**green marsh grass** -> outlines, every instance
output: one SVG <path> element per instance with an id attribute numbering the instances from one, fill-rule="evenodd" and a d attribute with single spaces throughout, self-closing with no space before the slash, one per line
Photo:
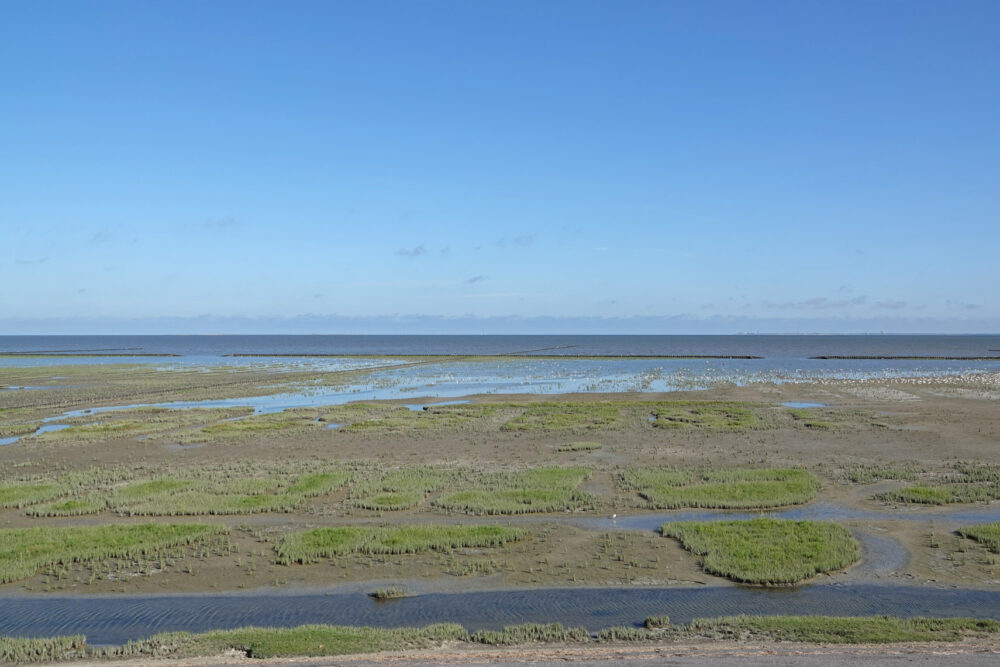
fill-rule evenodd
<path id="1" fill-rule="evenodd" d="M 182 633 L 166 633 L 108 650 L 105 656 L 119 658 L 179 658 L 218 655 L 233 650 L 244 653 L 251 658 L 269 658 L 303 656 L 328 656 L 398 650 L 437 646 L 447 641 L 466 640 L 469 636 L 464 627 L 457 624 L 439 624 L 418 628 L 381 628 L 317 625 L 309 625 L 292 628 L 273 628 L 251 627 L 229 630 L 221 630 L 198 634 Z"/>
<path id="2" fill-rule="evenodd" d="M 457 472 L 432 468 L 415 466 L 387 471 L 359 483 L 351 490 L 352 503 L 356 506 L 375 511 L 395 511 L 409 509 L 423 503 L 429 493 L 437 491 L 456 481 Z"/>
<path id="3" fill-rule="evenodd" d="M 796 409 L 789 409 L 788 412 L 795 422 L 800 423 L 803 427 L 819 430 L 828 430 L 838 426 L 835 422 L 821 419 L 819 415 L 811 408 L 798 408 Z"/>
<path id="4" fill-rule="evenodd" d="M 276 548 L 278 556 L 276 560 L 279 564 L 310 563 L 322 558 L 330 558 L 352 554 L 416 554 L 430 551 L 447 552 L 467 548 L 496 548 L 526 538 L 528 534 L 525 530 L 511 527 L 487 525 L 458 525 L 417 524 L 375 527 L 369 526 L 351 526 L 332 528 L 322 528 L 290 534 L 281 539 Z"/>
<path id="5" fill-rule="evenodd" d="M 108 509 L 107 499 L 98 493 L 84 496 L 63 499 L 31 506 L 26 513 L 31 516 L 40 517 L 66 517 L 96 514 Z"/>
<path id="6" fill-rule="evenodd" d="M 687 507 L 730 509 L 759 509 L 806 503 L 813 499 L 820 489 L 820 483 L 813 473 L 798 469 L 717 469 L 698 473 L 670 468 L 631 468 L 620 475 L 621 487 L 635 491 L 643 500 L 646 507 L 653 509 L 673 509 Z"/>
<path id="7" fill-rule="evenodd" d="M 202 542 L 214 537 L 228 534 L 226 527 L 200 524 L 139 524 L 133 525 L 78 526 L 74 527 L 41 527 L 0 529 L 0 584 L 30 577 L 41 567 L 56 564 L 68 564 L 74 562 L 87 562 L 119 558 L 137 558 L 151 555 L 166 548 Z"/>
<path id="8" fill-rule="evenodd" d="M 86 657 L 87 653 L 86 638 L 82 635 L 74 635 L 45 638 L 31 638 L 9 637 L 0 636 L 0 664 L 19 664 L 39 662 L 48 662 L 77 659 Z"/>
<path id="9" fill-rule="evenodd" d="M 480 630 L 473 633 L 468 637 L 470 642 L 499 646 L 507 646 L 531 643 L 546 643 L 585 642 L 590 639 L 590 635 L 586 628 L 580 627 L 565 627 L 558 623 L 545 624 L 528 623 L 516 625 L 506 626 L 501 630 L 497 631 L 489 630 Z"/>
<path id="10" fill-rule="evenodd" d="M 483 515 L 500 515 L 551 512 L 578 509 L 593 503 L 593 498 L 576 489 L 590 474 L 590 469 L 575 467 L 549 467 L 530 469 L 518 472 L 507 472 L 485 475 L 477 482 L 476 487 L 444 493 L 432 502 L 434 506 L 447 510 Z"/>
<path id="11" fill-rule="evenodd" d="M 620 421 L 623 402 L 608 402 L 574 403 L 562 402 L 564 403 L 534 403 L 524 405 L 522 414 L 504 423 L 500 430 L 517 432 L 532 431 L 572 431 L 591 430 L 616 426 Z"/>
<path id="12" fill-rule="evenodd" d="M 921 483 L 875 495 L 875 499 L 885 502 L 939 505 L 957 503 L 989 502 L 1000 499 L 1000 465 L 992 464 L 979 464 L 959 463 L 954 466 L 954 472 L 932 483 Z"/>
<path id="13" fill-rule="evenodd" d="M 110 511 L 125 516 L 167 516 L 288 512 L 300 507 L 307 499 L 327 494 L 346 485 L 354 479 L 355 471 L 345 466 L 326 467 L 312 472 L 296 472 L 278 467 L 228 466 L 174 473 L 138 480 L 125 471 L 68 475 L 53 481 L 10 484 L 0 487 L 0 499 L 5 489 L 12 506 L 31 506 L 27 513 L 34 516 L 75 516 Z"/>
<path id="14" fill-rule="evenodd" d="M 809 521 L 797 521 L 761 518 L 741 521 L 729 521 L 666 523 L 660 529 L 664 536 L 676 538 L 685 548 L 702 557 L 702 567 L 707 572 L 745 583 L 768 585 L 792 584 L 822 573 L 843 569 L 858 561 L 860 557 L 859 545 L 846 528 L 832 523 Z"/>
<path id="15" fill-rule="evenodd" d="M 69 494 L 71 490 L 67 485 L 53 481 L 39 481 L 37 482 L 13 482 L 0 484 L 0 508 L 21 508 Z"/>
<path id="16" fill-rule="evenodd" d="M 755 429 L 762 425 L 755 404 L 738 402 L 710 401 L 672 401 L 651 403 L 652 425 L 657 428 L 674 429 L 690 429 L 695 428 L 712 430 L 735 431 Z"/>
<path id="17" fill-rule="evenodd" d="M 886 480 L 915 480 L 919 472 L 918 468 L 912 464 L 890 463 L 892 464 L 855 464 L 844 469 L 843 475 L 846 480 L 857 484 L 871 484 Z"/>
<path id="18" fill-rule="evenodd" d="M 386 433 L 408 433 L 435 430 L 447 430 L 460 428 L 490 417 L 498 408 L 488 404 L 428 406 L 420 410 L 411 410 L 405 407 L 397 407 L 390 412 L 380 414 L 371 418 L 350 422 L 345 430 Z"/>
<path id="19" fill-rule="evenodd" d="M 993 553 L 1000 553 L 1000 522 L 994 522 L 994 523 L 962 527 L 957 532 L 964 537 L 972 539 L 980 543 Z"/>

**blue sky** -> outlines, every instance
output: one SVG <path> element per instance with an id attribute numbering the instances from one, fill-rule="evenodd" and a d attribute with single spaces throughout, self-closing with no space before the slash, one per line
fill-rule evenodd
<path id="1" fill-rule="evenodd" d="M 147 332 L 400 332 L 419 320 L 423 331 L 457 331 L 726 333 L 740 331 L 1000 332 L 1000 40 L 1000 3 L 990 1 L 720 2 L 249 2 L 39 2 L 2 0 L 0 18 L 0 333 Z"/>

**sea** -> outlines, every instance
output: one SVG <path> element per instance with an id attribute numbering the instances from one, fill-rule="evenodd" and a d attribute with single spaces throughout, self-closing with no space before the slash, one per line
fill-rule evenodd
<path id="1" fill-rule="evenodd" d="M 206 358 L 230 355 L 407 355 L 480 355 L 519 354 L 549 356 L 613 356 L 630 357 L 653 356 L 747 356 L 767 358 L 806 359 L 821 356 L 888 357 L 1000 357 L 1000 335 L 871 335 L 466 335 L 240 335 L 0 336 L 0 353 L 166 355 Z"/>

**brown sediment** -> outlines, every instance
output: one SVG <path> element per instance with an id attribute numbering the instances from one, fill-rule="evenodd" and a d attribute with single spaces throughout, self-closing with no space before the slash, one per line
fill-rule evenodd
<path id="1" fill-rule="evenodd" d="M 594 472 L 582 489 L 596 498 L 594 505 L 574 512 L 522 517 L 470 517 L 433 508 L 434 492 L 415 509 L 380 513 L 360 509 L 348 501 L 349 488 L 309 500 L 292 512 L 207 518 L 231 527 L 235 553 L 229 557 L 184 554 L 162 571 L 148 574 L 124 566 L 114 577 L 87 583 L 86 568 L 70 565 L 66 579 L 51 578 L 43 573 L 2 590 L 65 593 L 195 591 L 207 592 L 269 586 L 326 585 L 407 579 L 436 587 L 448 582 L 457 589 L 557 586 L 658 586 L 725 583 L 700 571 L 698 560 L 673 541 L 645 532 L 590 530 L 574 524 L 572 519 L 643 513 L 639 498 L 616 484 L 619 473 L 630 466 L 670 466 L 695 470 L 710 467 L 806 467 L 823 480 L 818 502 L 904 514 L 914 509 L 886 507 L 872 499 L 876 493 L 907 484 L 893 479 L 864 485 L 844 482 L 843 471 L 854 464 L 911 463 L 930 481 L 952 474 L 955 460 L 1000 465 L 999 377 L 987 375 L 728 387 L 702 391 L 666 393 L 471 396 L 466 399 L 497 408 L 489 416 L 438 427 L 359 430 L 324 428 L 322 408 L 306 408 L 267 417 L 290 425 L 253 431 L 202 430 L 231 415 L 208 411 L 173 420 L 170 414 L 138 411 L 135 418 L 164 420 L 139 431 L 139 437 L 48 434 L 0 447 L 0 479 L 46 476 L 90 469 L 195 470 L 242 462 L 249 466 L 292 465 L 308 467 L 337 462 L 356 462 L 377 469 L 422 465 L 505 471 L 545 465 L 584 465 Z M 133 366 L 65 370 L 67 387 L 0 395 L 0 421 L 37 420 L 71 408 L 162 400 L 273 394 L 275 384 L 361 376 L 366 371 L 323 374 L 253 369 L 155 372 Z M 533 538 L 502 550 L 329 561 L 295 567 L 274 565 L 273 543 L 287 532 L 320 526 L 422 522 L 485 522 L 528 526 Z M 1000 567 L 982 546 L 953 534 L 962 523 L 946 518 L 952 507 L 919 509 L 941 519 L 921 521 L 885 518 L 838 520 L 849 528 L 896 540 L 909 554 L 903 566 L 877 574 L 880 581 L 921 585 L 1000 589 Z M 730 431 L 697 428 L 664 429 L 651 426 L 640 406 L 654 400 L 740 400 L 763 406 L 764 427 Z M 614 425 L 582 430 L 505 430 L 501 427 L 517 413 L 509 406 L 562 401 L 584 406 L 608 402 L 632 405 Z M 206 521 L 206 517 L 124 518 L 107 511 L 83 517 L 35 518 L 12 508 L 0 511 L 0 527 L 76 525 L 139 521 Z M 831 427 L 810 430 L 779 404 L 786 401 L 809 401 L 829 405 L 811 412 Z M 0 369 L 0 378 L 16 377 L 16 384 L 38 385 L 65 369 Z M 600 442 L 603 447 L 590 451 L 558 451 L 561 445 L 580 440 Z M 860 568 L 836 576 L 852 582 Z"/>

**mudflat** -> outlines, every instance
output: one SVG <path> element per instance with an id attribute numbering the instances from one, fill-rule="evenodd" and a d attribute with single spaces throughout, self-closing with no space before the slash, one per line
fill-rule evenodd
<path id="1" fill-rule="evenodd" d="M 1000 520 L 1000 374 L 986 373 L 944 377 L 728 385 L 700 391 L 480 395 L 346 402 L 256 413 L 240 399 L 364 383 L 369 370 L 321 372 L 276 366 L 158 370 L 141 365 L 63 366 L 4 368 L 0 385 L 31 387 L 0 392 L 0 482 L 0 527 L 7 543 L 32 551 L 31 563 L 0 552 L 0 595 L 34 595 L 204 593 L 321 589 L 410 596 L 431 593 L 551 588 L 735 586 L 738 581 L 773 587 L 827 583 L 872 583 L 998 591 L 1000 556 L 989 525 Z M 759 563 L 779 534 L 788 562 L 764 569 Z M 819 544 L 836 559 L 811 556 L 809 544 Z M 740 530 L 712 531 L 712 522 L 732 521 Z"/>

